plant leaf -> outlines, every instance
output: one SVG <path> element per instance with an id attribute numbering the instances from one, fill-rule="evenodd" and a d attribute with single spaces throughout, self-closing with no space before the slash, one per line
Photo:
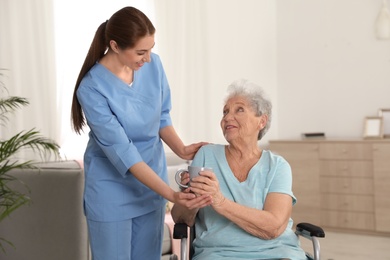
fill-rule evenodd
<path id="1" fill-rule="evenodd" d="M 26 149 L 31 149 L 40 155 L 43 160 L 50 158 L 47 156 L 54 154 L 57 160 L 59 157 L 59 146 L 55 141 L 44 137 L 34 128 L 27 131 L 22 131 L 7 140 L 0 140 L 0 222 L 18 208 L 30 202 L 30 198 L 28 195 L 11 188 L 10 183 L 17 181 L 24 185 L 26 189 L 26 193 L 30 192 L 28 186 L 13 176 L 11 171 L 15 169 L 33 169 L 37 168 L 34 161 L 30 160 L 21 162 L 14 156 L 20 151 Z M 5 124 L 8 120 L 7 114 L 13 112 L 20 107 L 28 105 L 29 103 L 26 98 L 18 97 L 9 97 L 0 99 L 0 125 Z M 12 243 L 3 238 L 0 238 L 0 251 L 5 252 L 4 243 L 7 243 L 13 247 Z M 3 83 L 0 79 L 0 87 L 5 88 Z M 1 72 L 3 69 L 0 68 L 0 76 L 4 76 Z"/>
<path id="2" fill-rule="evenodd" d="M 25 106 L 29 104 L 28 100 L 24 98 L 12 96 L 5 99 L 0 99 L 0 122 L 3 124 L 8 121 L 8 113 L 12 113 L 13 112 L 17 109 L 23 106 Z"/>

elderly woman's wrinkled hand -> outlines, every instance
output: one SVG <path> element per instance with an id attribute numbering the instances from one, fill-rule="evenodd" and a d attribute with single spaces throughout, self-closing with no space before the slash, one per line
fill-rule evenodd
<path id="1" fill-rule="evenodd" d="M 212 198 L 212 206 L 214 207 L 218 207 L 222 204 L 225 199 L 223 195 L 220 190 L 219 183 L 216 176 L 215 175 L 212 171 L 202 171 L 201 173 L 200 171 L 200 176 L 193 178 L 191 182 L 191 192 L 192 190 L 195 194 L 204 195 L 210 195 Z"/>
<path id="2" fill-rule="evenodd" d="M 190 176 L 188 172 L 183 172 L 185 173 L 181 174 L 181 181 L 180 183 L 184 185 L 188 185 L 190 181 Z M 183 191 L 187 189 L 180 186 L 181 191 Z"/>

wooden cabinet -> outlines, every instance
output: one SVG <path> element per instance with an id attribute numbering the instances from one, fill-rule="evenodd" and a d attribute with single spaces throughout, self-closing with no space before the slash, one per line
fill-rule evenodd
<path id="1" fill-rule="evenodd" d="M 374 183 L 375 205 L 375 209 L 376 231 L 381 232 L 390 232 L 390 144 L 376 143 L 373 146 Z"/>
<path id="2" fill-rule="evenodd" d="M 320 176 L 321 216 L 321 221 L 322 225 L 331 227 L 370 230 L 375 229 L 375 223 L 374 210 L 372 206 L 374 202 L 374 192 L 372 164 L 372 150 L 371 145 L 364 142 L 323 142 L 319 144 Z M 329 203 L 329 199 L 335 199 L 333 203 Z M 340 201 L 344 203 L 336 203 Z M 336 208 L 334 204 L 338 205 Z"/>
<path id="3" fill-rule="evenodd" d="M 289 162 L 293 172 L 293 192 L 296 197 L 298 202 L 293 208 L 293 217 L 294 223 L 304 222 L 317 223 L 320 217 L 320 196 L 318 192 L 320 187 L 319 174 L 318 148 L 318 144 L 312 143 L 306 143 L 302 144 L 296 143 L 292 143 L 289 145 L 285 145 L 282 143 L 271 143 L 275 151 L 280 151 L 284 158 Z"/>
<path id="4" fill-rule="evenodd" d="M 293 219 L 295 223 L 305 221 L 314 223 L 326 227 L 359 231 L 365 231 L 385 233 L 390 233 L 390 140 L 319 140 L 286 140 L 270 141 L 270 150 L 283 156 L 291 164 L 293 175 L 293 191 L 299 201 L 293 208 Z"/>

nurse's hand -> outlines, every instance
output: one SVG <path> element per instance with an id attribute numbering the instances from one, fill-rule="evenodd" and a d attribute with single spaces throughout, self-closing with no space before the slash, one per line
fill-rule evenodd
<path id="1" fill-rule="evenodd" d="M 181 192 L 175 192 L 174 195 L 174 199 L 173 203 L 178 204 L 190 210 L 201 208 L 208 206 L 212 204 L 212 198 L 209 194 L 205 194 L 200 196 L 198 196 L 191 192 L 191 188 L 189 188 Z"/>
<path id="2" fill-rule="evenodd" d="M 208 142 L 197 142 L 199 143 L 195 143 L 185 146 L 182 152 L 182 154 L 178 155 L 183 159 L 188 160 L 192 160 L 194 157 L 197 151 L 204 145 L 208 144 Z"/>

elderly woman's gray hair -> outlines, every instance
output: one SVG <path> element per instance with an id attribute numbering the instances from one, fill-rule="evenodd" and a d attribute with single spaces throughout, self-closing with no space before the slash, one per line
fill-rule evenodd
<path id="1" fill-rule="evenodd" d="M 267 122 L 264 128 L 260 130 L 258 136 L 259 141 L 266 133 L 270 127 L 272 116 L 272 104 L 260 86 L 257 85 L 244 79 L 240 79 L 235 81 L 229 85 L 227 90 L 227 94 L 224 100 L 225 103 L 232 97 L 238 96 L 246 98 L 253 109 L 256 113 L 257 116 L 265 115 L 269 116 Z"/>

